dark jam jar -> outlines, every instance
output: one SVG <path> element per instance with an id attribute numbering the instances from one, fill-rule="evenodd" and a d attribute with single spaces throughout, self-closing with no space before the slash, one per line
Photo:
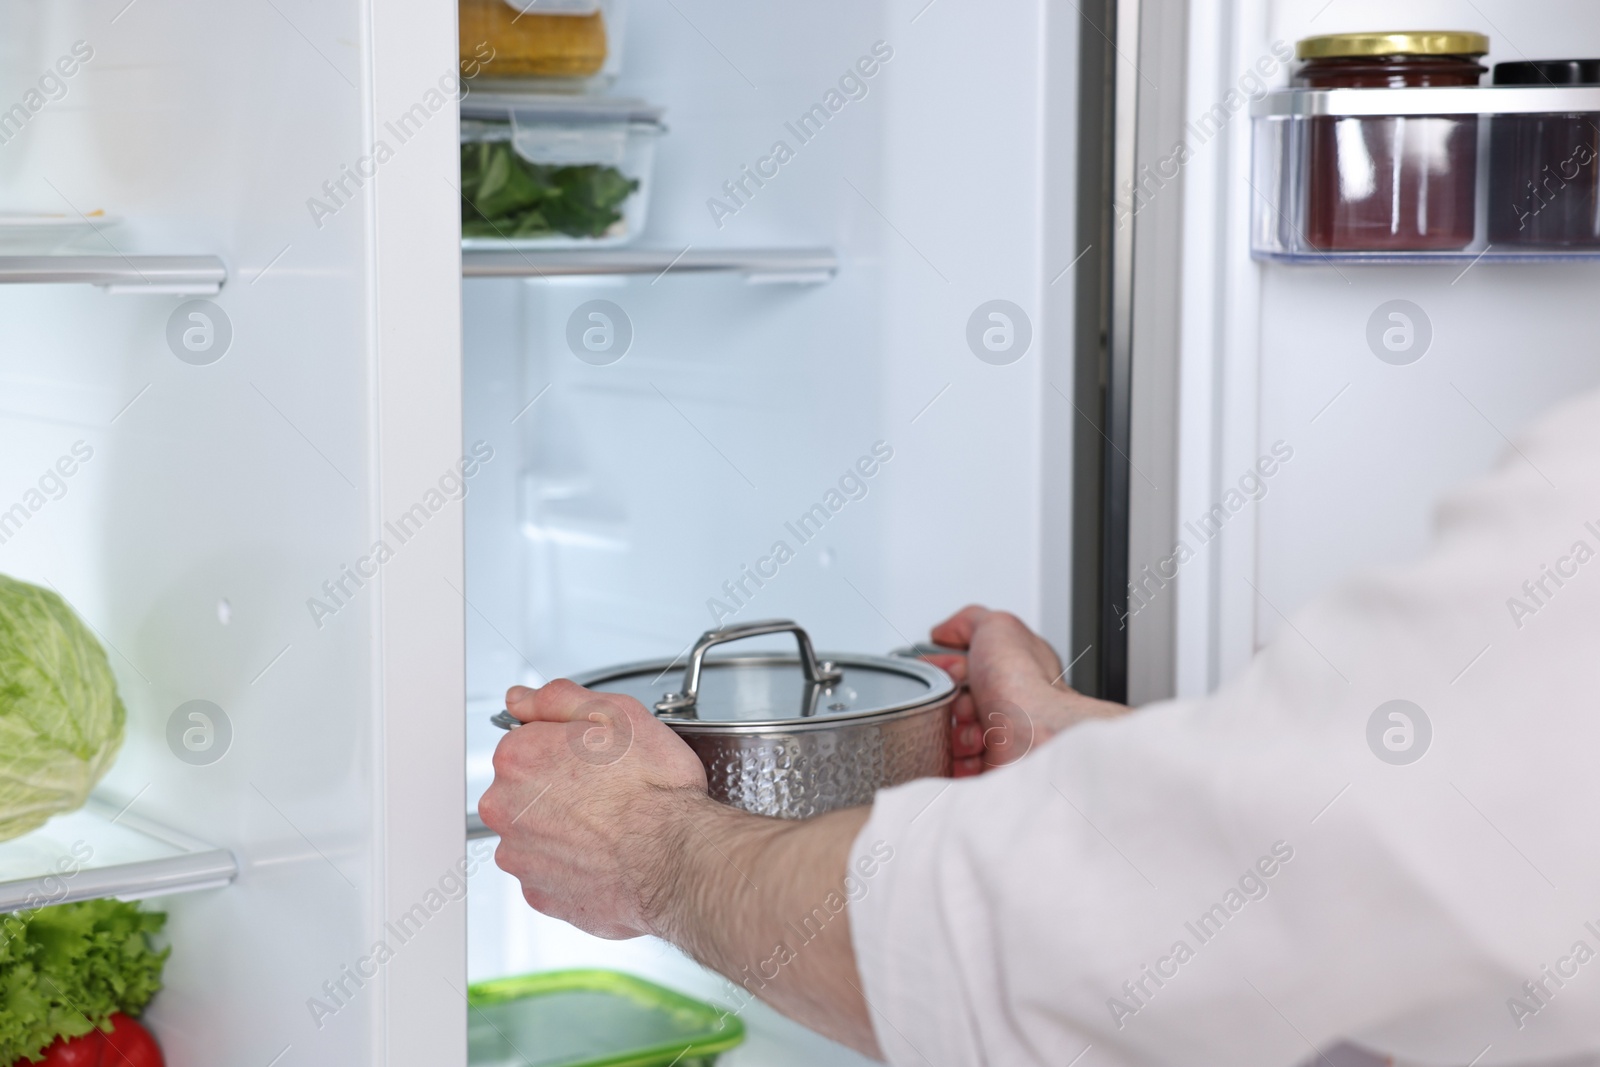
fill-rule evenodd
<path id="1" fill-rule="evenodd" d="M 1308 122 L 1305 163 L 1304 242 L 1316 251 L 1415 252 L 1461 250 L 1474 240 L 1478 116 L 1388 116 L 1384 117 L 1313 117 Z M 1477 59 L 1488 52 L 1488 38 L 1472 32 L 1406 32 L 1327 35 L 1300 40 L 1295 54 L 1304 61 L 1294 74 L 1294 86 L 1320 89 L 1351 88 L 1459 87 L 1477 85 L 1486 68 Z"/>
<path id="2" fill-rule="evenodd" d="M 1592 113 L 1501 114 L 1490 119 L 1489 238 L 1493 244 L 1557 249 L 1600 247 L 1600 114 Z M 1493 82 L 1498 86 L 1600 86 L 1600 59 L 1503 62 L 1495 66 Z"/>

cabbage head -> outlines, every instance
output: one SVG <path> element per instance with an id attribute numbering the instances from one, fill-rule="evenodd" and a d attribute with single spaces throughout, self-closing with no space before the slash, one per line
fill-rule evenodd
<path id="1" fill-rule="evenodd" d="M 41 825 L 54 814 L 79 808 L 113 761 L 123 739 L 125 711 L 105 652 L 91 631 L 55 592 L 0 575 L 0 840 L 12 839 Z"/>

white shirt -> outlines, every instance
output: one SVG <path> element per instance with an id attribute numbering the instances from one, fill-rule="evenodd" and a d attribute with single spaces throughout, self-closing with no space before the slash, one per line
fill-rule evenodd
<path id="1" fill-rule="evenodd" d="M 965 781 L 923 780 L 880 793 L 851 858 L 872 868 L 850 908 L 856 952 L 880 1044 L 892 1065 L 1293 1065 L 1346 1037 L 1409 1061 L 1488 1067 L 1596 1052 L 1600 1038 L 1600 393 L 1567 404 L 1543 420 L 1490 476 L 1442 503 L 1429 555 L 1412 565 L 1362 576 L 1305 609 L 1241 676 L 1205 700 L 1166 702 L 1069 730 L 1013 766 Z M 1426 744 L 1421 718 L 1392 700 L 1412 701 L 1432 727 Z"/>

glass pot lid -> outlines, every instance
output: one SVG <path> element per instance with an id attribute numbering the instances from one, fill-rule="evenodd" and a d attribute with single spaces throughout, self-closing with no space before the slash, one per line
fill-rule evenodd
<path id="1" fill-rule="evenodd" d="M 708 631 L 695 644 L 686 663 L 673 659 L 630 664 L 581 674 L 572 680 L 596 691 L 619 693 L 633 697 L 667 723 L 693 729 L 822 726 L 916 710 L 942 702 L 954 694 L 954 682 L 939 668 L 920 660 L 864 655 L 839 654 L 819 660 L 804 629 L 791 620 L 769 620 Z M 737 640 L 784 632 L 796 635 L 797 653 L 762 652 L 709 657 L 712 647 Z M 495 722 L 508 727 L 512 722 L 503 712 Z"/>

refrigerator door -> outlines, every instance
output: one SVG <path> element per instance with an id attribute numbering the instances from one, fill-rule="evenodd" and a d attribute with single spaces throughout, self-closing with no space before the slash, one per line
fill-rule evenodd
<path id="1" fill-rule="evenodd" d="M 1085 79 L 1099 66 L 1099 106 L 1085 109 L 1079 140 L 1084 178 L 1080 232 L 1098 224 L 1102 240 L 1078 279 L 1077 400 L 1090 417 L 1076 435 L 1073 626 L 1098 651 L 1072 675 L 1079 685 L 1138 704 L 1174 695 L 1203 695 L 1240 670 L 1309 600 L 1358 570 L 1412 559 L 1424 548 L 1438 497 L 1514 451 L 1515 436 L 1560 398 L 1600 385 L 1600 366 L 1588 354 L 1598 309 L 1588 297 L 1600 265 L 1592 253 L 1566 246 L 1563 261 L 1535 262 L 1479 240 L 1455 260 L 1381 264 L 1333 255 L 1290 263 L 1252 259 L 1252 218 L 1302 174 L 1262 168 L 1252 157 L 1251 102 L 1288 83 L 1295 40 L 1308 35 L 1444 23 L 1489 34 L 1488 67 L 1503 60 L 1600 55 L 1600 17 L 1588 6 L 1566 1 L 1541 8 L 1536 20 L 1507 0 L 1443 11 L 1429 5 L 1364 2 L 1306 8 L 1283 0 L 1111 0 L 1082 8 L 1099 35 L 1082 35 Z M 1490 211 L 1488 179 L 1479 183 L 1478 228 Z"/>
<path id="2" fill-rule="evenodd" d="M 465 1026 L 461 707 L 461 542 L 456 468 L 461 461 L 457 222 L 453 4 L 119 2 L 0 5 L 0 210 L 58 212 L 84 221 L 72 244 L 42 251 L 85 254 L 51 284 L 0 284 L 0 512 L 22 505 L 0 533 L 0 571 L 60 591 L 106 645 L 128 710 L 126 745 L 99 792 L 104 804 L 231 852 L 241 868 L 233 885 L 151 900 L 170 913 L 166 984 L 146 1016 L 173 1067 L 221 1063 L 462 1064 Z M 78 456 L 72 477 L 40 480 L 65 456 Z M 151 271 L 147 255 L 189 257 Z"/>
<path id="3" fill-rule="evenodd" d="M 1453 262 L 1383 265 L 1330 258 L 1314 265 L 1259 263 L 1250 256 L 1250 215 L 1260 176 L 1251 172 L 1249 109 L 1241 108 L 1203 145 L 1189 126 L 1194 152 L 1183 173 L 1185 203 L 1177 507 L 1167 536 L 1188 541 L 1196 552 L 1178 579 L 1173 637 L 1174 689 L 1181 693 L 1202 693 L 1234 673 L 1308 601 L 1358 570 L 1412 560 L 1425 548 L 1439 496 L 1510 457 L 1518 434 L 1558 400 L 1600 385 L 1600 368 L 1588 343 L 1600 322 L 1592 294 L 1600 261 L 1514 262 L 1468 256 Z M 1192 5 L 1187 77 L 1190 116 L 1287 82 L 1282 60 L 1297 39 L 1311 34 L 1400 27 L 1440 20 L 1490 35 L 1486 67 L 1509 59 L 1600 55 L 1600 13 L 1577 2 L 1542 5 L 1536 19 L 1510 0 L 1488 0 L 1445 16 L 1424 5 L 1344 3 L 1322 14 L 1277 0 L 1206 0 Z M 1488 634 L 1478 646 L 1462 650 L 1462 669 L 1496 637 Z M 1275 473 L 1258 480 L 1250 475 L 1264 456 Z M 1230 491 L 1247 499 L 1238 509 L 1229 508 Z"/>

